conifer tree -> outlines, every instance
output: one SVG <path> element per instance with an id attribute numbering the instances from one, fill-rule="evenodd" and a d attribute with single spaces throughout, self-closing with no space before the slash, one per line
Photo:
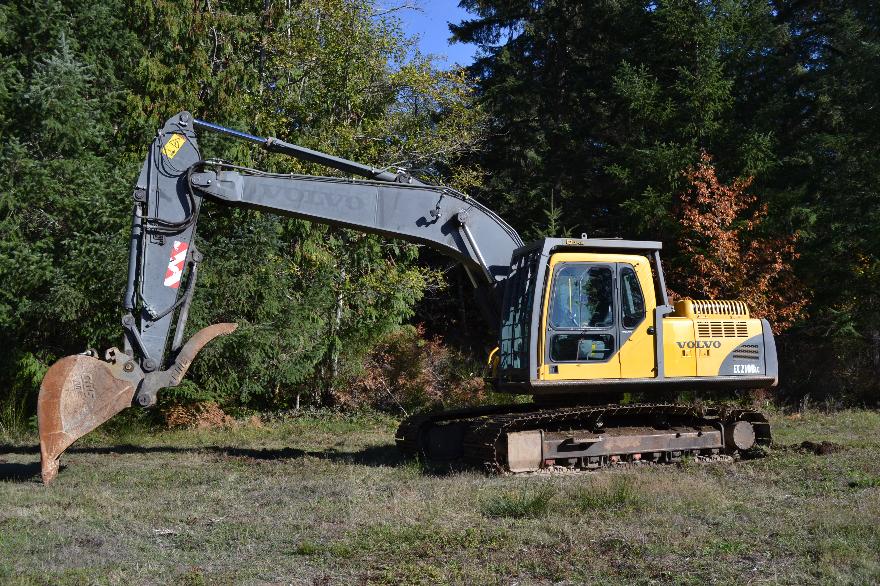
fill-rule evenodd
<path id="1" fill-rule="evenodd" d="M 296 3 L 259 0 L 192 2 L 38 0 L 0 6 L 0 265 L 0 343 L 13 350 L 0 356 L 0 404 L 7 392 L 32 403 L 43 368 L 58 356 L 119 344 L 119 303 L 125 286 L 131 187 L 150 141 L 165 119 L 185 108 L 200 117 L 263 135 L 271 135 L 377 166 L 410 166 L 455 184 L 460 176 L 454 160 L 478 143 L 482 114 L 471 106 L 470 83 L 460 71 L 440 71 L 417 53 L 395 19 L 377 16 L 369 0 L 306 0 Z M 329 364 L 338 378 L 359 367 L 361 355 L 409 315 L 430 274 L 416 266 L 418 247 L 266 214 L 223 208 L 209 202 L 203 207 L 197 243 L 206 256 L 190 320 L 191 330 L 224 320 L 242 323 L 235 337 L 210 345 L 195 363 L 189 382 L 164 397 L 182 399 L 216 398 L 230 403 L 283 406 L 299 392 L 320 398 Z M 256 151 L 243 144 L 203 134 L 202 153 L 274 171 L 324 173 L 328 170 Z"/>

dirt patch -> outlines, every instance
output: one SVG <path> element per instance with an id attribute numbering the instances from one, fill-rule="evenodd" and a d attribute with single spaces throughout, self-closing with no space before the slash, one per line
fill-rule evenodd
<path id="1" fill-rule="evenodd" d="M 815 442 L 811 441 L 804 441 L 799 444 L 794 444 L 780 447 L 785 450 L 811 453 L 817 455 L 828 455 L 846 450 L 843 445 L 828 441 Z"/>
<path id="2" fill-rule="evenodd" d="M 817 455 L 827 455 L 845 450 L 843 446 L 829 441 L 823 441 L 819 443 L 809 441 L 805 441 L 800 444 L 800 449 L 803 451 L 810 451 Z"/>

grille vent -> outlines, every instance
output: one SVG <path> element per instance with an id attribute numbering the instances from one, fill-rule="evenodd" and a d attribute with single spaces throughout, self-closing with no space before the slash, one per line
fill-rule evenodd
<path id="1" fill-rule="evenodd" d="M 694 314 L 699 317 L 721 317 L 725 316 L 734 317 L 749 318 L 749 313 L 747 307 L 744 302 L 732 300 L 689 300 Z"/>
<path id="2" fill-rule="evenodd" d="M 733 358 L 744 360 L 758 361 L 760 358 L 760 350 L 758 345 L 747 344 L 743 344 L 733 350 L 732 354 Z"/>
<path id="3" fill-rule="evenodd" d="M 702 321 L 697 323 L 698 335 L 701 338 L 734 337 L 748 337 L 748 324 L 744 321 L 726 321 Z"/>

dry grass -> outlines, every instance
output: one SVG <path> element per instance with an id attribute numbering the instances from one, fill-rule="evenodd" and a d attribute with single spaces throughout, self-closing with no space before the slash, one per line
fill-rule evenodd
<path id="1" fill-rule="evenodd" d="M 233 426 L 237 423 L 235 419 L 224 412 L 216 402 L 210 401 L 191 404 L 174 405 L 162 410 L 162 417 L 167 428 L 197 428 L 202 429 Z"/>
<path id="2" fill-rule="evenodd" d="M 848 410 L 832 415 L 810 413 L 798 420 L 774 417 L 778 443 L 766 458 L 737 463 L 611 470 L 578 475 L 487 477 L 475 472 L 425 473 L 417 463 L 400 461 L 392 444 L 395 422 L 382 416 L 312 417 L 220 429 L 120 432 L 87 437 L 63 460 L 66 465 L 55 484 L 46 488 L 34 481 L 38 457 L 31 442 L 0 444 L 0 582 L 18 584 L 143 584 L 558 583 L 646 584 L 767 583 L 877 583 L 880 576 L 880 413 Z M 807 441 L 834 441 L 845 449 L 827 456 L 794 448 Z"/>

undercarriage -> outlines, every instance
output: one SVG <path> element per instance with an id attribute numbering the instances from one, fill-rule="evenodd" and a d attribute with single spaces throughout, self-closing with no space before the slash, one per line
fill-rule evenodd
<path id="1" fill-rule="evenodd" d="M 396 436 L 398 446 L 406 455 L 419 457 L 432 464 L 463 464 L 496 473 L 522 473 L 560 466 L 575 469 L 592 469 L 623 463 L 675 463 L 689 457 L 705 459 L 727 455 L 731 456 L 771 443 L 770 426 L 763 414 L 754 410 L 672 404 L 648 404 L 581 406 L 547 408 L 532 404 L 523 404 L 465 409 L 412 416 L 402 421 Z"/>

